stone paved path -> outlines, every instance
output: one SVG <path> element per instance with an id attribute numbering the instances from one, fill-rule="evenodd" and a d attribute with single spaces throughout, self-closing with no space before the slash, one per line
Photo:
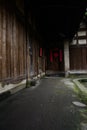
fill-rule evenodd
<path id="1" fill-rule="evenodd" d="M 62 81 L 62 78 L 56 77 L 52 77 L 46 78 L 46 77 L 40 81 L 40 85 L 39 85 L 36 87 L 27 88 L 19 92 L 5 100 L 1 102 L 0 103 L 0 130 L 79 130 L 80 119 L 80 115 L 77 107 L 72 104 L 73 101 L 77 101 L 78 100 L 75 94 L 71 88 L 66 87 Z"/>

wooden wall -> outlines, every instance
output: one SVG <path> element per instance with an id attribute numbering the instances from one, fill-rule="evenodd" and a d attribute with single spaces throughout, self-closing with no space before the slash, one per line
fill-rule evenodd
<path id="1" fill-rule="evenodd" d="M 26 42 L 25 27 L 24 23 L 19 19 L 17 15 L 15 10 L 14 5 L 10 4 L 8 1 L 4 1 L 0 3 L 0 81 L 9 81 L 14 80 L 20 78 L 25 78 L 26 72 L 26 61 L 25 63 L 26 57 Z"/>
<path id="2" fill-rule="evenodd" d="M 30 44 L 30 38 L 32 42 L 31 43 L 33 52 L 32 55 L 33 68 L 34 72 L 33 76 L 35 76 L 39 74 L 39 67 L 40 65 L 43 72 L 45 69 L 45 60 L 44 55 L 41 57 L 39 57 L 39 38 L 35 38 L 38 36 L 35 36 L 37 33 L 37 31 L 32 28 L 33 29 L 28 29 L 28 33 L 27 36 L 28 36 L 27 40 L 28 42 L 26 46 L 26 37 L 25 26 L 25 22 L 24 18 L 18 11 L 15 4 L 17 3 L 11 3 L 14 1 L 5 0 L 1 0 L 0 3 L 0 82 L 6 82 L 11 83 L 22 80 L 22 79 L 26 79 L 26 75 L 28 74 L 28 79 L 30 75 L 30 52 L 29 48 Z M 32 33 L 32 38 L 31 36 Z M 35 33 L 36 31 L 36 34 Z"/>
<path id="3" fill-rule="evenodd" d="M 87 46 L 77 46 L 79 47 L 75 46 L 71 46 L 73 47 L 70 47 L 70 70 L 87 70 Z"/>
<path id="4" fill-rule="evenodd" d="M 71 44 L 70 45 L 70 70 L 87 70 L 87 26 L 85 16 L 84 18 L 81 22 L 79 26 L 78 32 L 76 33 Z"/>
<path id="5" fill-rule="evenodd" d="M 36 76 L 42 72 L 45 72 L 45 59 L 44 48 L 42 48 L 42 52 L 43 52 L 41 57 L 40 54 L 40 47 L 39 43 L 40 41 L 36 39 L 35 38 L 34 36 L 32 39 L 32 60 L 33 72 L 33 76 Z"/>

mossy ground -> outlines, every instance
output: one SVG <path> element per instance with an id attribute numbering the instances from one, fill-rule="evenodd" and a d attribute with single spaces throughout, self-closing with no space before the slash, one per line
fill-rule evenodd
<path id="1" fill-rule="evenodd" d="M 75 84 L 74 89 L 74 90 L 77 94 L 81 101 L 82 102 L 86 104 L 87 106 L 87 94 L 79 89 Z"/>
<path id="2" fill-rule="evenodd" d="M 27 87 L 35 86 L 36 85 L 36 81 L 34 80 L 30 81 L 27 81 L 26 86 Z"/>
<path id="3" fill-rule="evenodd" d="M 87 95 L 83 92 L 75 85 L 74 88 L 74 90 L 79 98 L 81 102 L 87 105 Z M 87 124 L 87 107 L 79 110 L 82 118 L 82 122 Z"/>

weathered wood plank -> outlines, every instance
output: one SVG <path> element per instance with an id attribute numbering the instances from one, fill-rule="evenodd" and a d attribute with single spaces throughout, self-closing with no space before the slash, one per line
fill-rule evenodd
<path id="1" fill-rule="evenodd" d="M 14 57 L 13 55 L 14 63 L 14 77 L 18 76 L 17 75 L 17 58 L 16 60 L 17 56 L 16 51 L 17 50 L 16 37 L 16 22 L 15 13 L 13 16 L 13 39 L 14 51 Z"/>
<path id="2" fill-rule="evenodd" d="M 10 42 L 11 46 L 11 76 L 13 79 L 14 75 L 14 61 L 13 54 L 14 56 L 14 51 L 13 38 L 13 15 L 10 15 L 10 31 L 11 43 Z"/>
<path id="3" fill-rule="evenodd" d="M 34 43 L 35 47 L 35 75 L 37 75 L 37 49 L 36 42 Z"/>
<path id="4" fill-rule="evenodd" d="M 30 56 L 29 52 L 30 54 L 29 49 L 30 39 L 29 38 L 29 34 L 28 32 L 26 39 L 27 37 L 26 50 L 26 77 L 28 74 L 28 78 L 30 78 Z"/>
<path id="5" fill-rule="evenodd" d="M 6 18 L 7 16 L 6 20 L 7 19 L 6 34 L 6 65 L 7 77 L 10 78 L 11 76 L 11 35 L 10 26 L 11 28 L 10 21 L 11 23 L 10 18 L 9 10 L 5 10 L 7 11 L 6 15 L 7 13 Z"/>
<path id="6" fill-rule="evenodd" d="M 24 26 L 23 27 L 23 59 L 24 57 L 23 62 L 24 60 L 23 64 L 24 62 L 24 74 L 26 74 L 26 38 Z"/>
<path id="7" fill-rule="evenodd" d="M 81 46 L 77 47 L 77 46 L 73 47 L 70 47 L 70 69 L 73 70 L 86 70 L 87 68 L 87 47 L 85 46 L 86 47 Z M 77 59 L 78 59 L 78 60 L 77 61 Z"/>
<path id="8" fill-rule="evenodd" d="M 2 78 L 2 70 L 1 72 L 2 68 L 2 12 L 1 14 L 2 10 L 2 7 L 0 5 L 0 81 Z"/>
<path id="9" fill-rule="evenodd" d="M 5 79 L 7 75 L 6 74 L 6 13 L 5 8 L 3 8 L 2 13 L 2 78 Z"/>
<path id="10" fill-rule="evenodd" d="M 19 46 L 19 73 L 21 76 L 21 59 L 22 61 L 21 57 L 22 59 L 21 54 L 21 36 L 20 31 L 21 27 L 20 26 L 20 22 L 19 24 L 19 44 L 18 42 Z"/>
<path id="11" fill-rule="evenodd" d="M 21 39 L 21 43 L 20 41 L 21 47 L 21 60 L 20 58 L 21 62 L 21 75 L 23 75 L 23 61 L 24 63 L 23 58 L 23 48 L 24 50 L 23 45 L 23 27 L 22 23 L 20 27 Z"/>
<path id="12" fill-rule="evenodd" d="M 26 46 L 26 40 L 25 23 L 18 18 L 18 14 L 16 14 L 15 9 L 16 8 L 12 8 L 14 7 L 10 5 L 13 3 L 8 4 L 8 0 L 7 1 L 5 0 L 5 1 L 2 12 L 0 11 L 0 71 L 0 80 L 1 78 L 6 81 L 8 79 L 12 80 L 16 80 L 18 76 L 19 77 L 23 77 L 23 76 L 28 73 L 28 79 L 30 75 L 30 62 L 29 45 L 29 34 L 26 36 L 28 36 L 27 40 L 28 42 Z M 44 59 L 40 58 L 39 57 L 39 40 L 37 40 L 34 33 L 32 33 L 32 37 L 31 37 L 33 42 L 32 47 L 33 45 L 33 64 L 32 64 L 34 67 L 34 75 L 36 75 L 38 74 L 39 66 L 44 70 Z M 6 6 L 7 8 L 4 7 Z M 40 61 L 40 66 L 39 64 Z M 1 7 L 0 9 L 1 10 Z"/>
<path id="13" fill-rule="evenodd" d="M 19 34 L 18 29 L 18 21 L 16 17 L 16 47 L 17 45 L 16 49 L 17 47 L 16 52 L 16 54 L 17 58 L 16 56 L 17 64 L 17 76 L 19 76 L 20 75 L 19 70 L 19 58 L 18 54 L 19 56 L 18 50 L 19 52 L 19 45 L 18 38 Z"/>
<path id="14" fill-rule="evenodd" d="M 19 42 L 20 44 L 19 39 L 19 23 L 17 18 L 17 24 L 16 29 L 17 27 L 16 31 L 17 29 L 17 37 L 16 35 L 17 41 L 17 45 L 18 49 L 17 47 L 18 54 L 18 58 L 17 65 L 18 63 L 17 67 L 17 71 L 19 76 L 20 74 L 20 52 L 19 54 L 20 50 Z"/>
<path id="15" fill-rule="evenodd" d="M 0 79 L 2 78 L 4 82 L 7 79 L 13 79 L 11 80 L 18 78 L 16 77 L 24 76 L 26 73 L 26 62 L 28 67 L 27 70 L 29 73 L 29 49 L 26 50 L 26 38 L 25 27 L 22 20 L 22 23 L 20 19 L 19 22 L 16 16 L 14 8 L 7 3 L 7 1 L 1 3 L 3 3 L 3 8 L 1 12 L 1 4 L 0 7 Z M 27 61 L 26 58 L 26 51 L 28 52 L 27 55 Z"/>
<path id="16" fill-rule="evenodd" d="M 33 67 L 34 75 L 36 75 L 36 48 L 35 43 L 35 39 L 33 37 L 32 43 L 33 55 Z"/>

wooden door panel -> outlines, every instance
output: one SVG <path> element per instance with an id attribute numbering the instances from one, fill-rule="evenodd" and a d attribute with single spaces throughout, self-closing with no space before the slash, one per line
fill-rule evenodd
<path id="1" fill-rule="evenodd" d="M 86 70 L 87 68 L 87 47 L 82 46 L 76 47 L 77 46 L 74 47 L 70 47 L 70 70 Z"/>

